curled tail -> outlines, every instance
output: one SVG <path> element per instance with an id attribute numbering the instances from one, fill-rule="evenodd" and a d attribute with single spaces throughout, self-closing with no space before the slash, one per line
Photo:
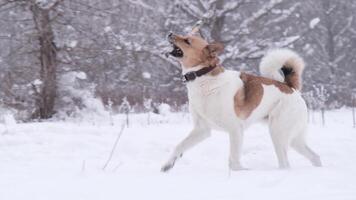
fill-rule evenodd
<path id="1" fill-rule="evenodd" d="M 302 73 L 304 69 L 305 65 L 303 59 L 295 52 L 291 50 L 287 49 L 273 49 L 268 52 L 262 59 L 259 68 L 262 76 L 276 80 L 281 82 L 285 82 L 288 86 L 297 90 L 301 90 L 302 84 Z"/>

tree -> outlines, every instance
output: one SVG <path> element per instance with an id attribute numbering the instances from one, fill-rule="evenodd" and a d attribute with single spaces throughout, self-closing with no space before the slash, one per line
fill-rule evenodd
<path id="1" fill-rule="evenodd" d="M 351 105 L 351 100 L 352 88 L 355 88 L 355 83 L 354 78 L 356 75 L 356 50 L 354 46 L 356 43 L 356 32 L 354 27 L 356 27 L 355 15 L 356 4 L 354 1 L 344 0 L 340 1 L 322 0 L 317 1 L 307 1 L 306 12 L 312 11 L 314 20 L 320 21 L 314 30 L 306 40 L 303 48 L 310 52 L 309 62 L 313 64 L 308 66 L 313 69 L 308 71 L 307 77 L 310 82 L 309 86 L 305 89 L 309 90 L 313 90 L 314 86 L 323 83 L 326 89 L 331 94 L 327 104 L 333 107 L 338 107 L 342 104 L 347 104 Z M 310 25 L 312 25 L 312 21 L 310 21 Z"/>
<path id="2" fill-rule="evenodd" d="M 36 98 L 37 110 L 34 114 L 37 118 L 37 116 L 42 119 L 47 119 L 52 117 L 55 111 L 54 110 L 55 103 L 57 91 L 57 68 L 58 64 L 57 57 L 57 49 L 55 43 L 54 32 L 52 27 L 52 23 L 51 12 L 64 0 L 58 0 L 49 5 L 41 2 L 43 1 L 29 1 L 30 9 L 32 13 L 39 45 L 40 76 L 40 79 L 42 82 L 40 89 L 34 86 L 33 88 L 36 94 Z"/>
<path id="3" fill-rule="evenodd" d="M 335 107 L 351 104 L 350 95 L 356 86 L 355 76 L 356 52 L 355 15 L 356 3 L 351 0 L 332 1 L 328 0 L 304 1 L 282 0 L 257 1 L 247 0 L 181 0 L 167 1 L 155 0 L 145 1 L 113 0 L 109 1 L 93 0 L 0 0 L 0 64 L 0 104 L 16 109 L 23 118 L 49 118 L 55 113 L 68 113 L 82 107 L 84 99 L 64 90 L 71 88 L 59 81 L 71 74 L 86 74 L 86 78 L 77 81 L 81 84 L 74 86 L 78 90 L 93 90 L 92 98 L 100 98 L 105 104 L 112 103 L 113 108 L 120 106 L 126 96 L 134 111 L 144 111 L 144 99 L 152 99 L 152 104 L 165 103 L 178 107 L 185 104 L 187 100 L 185 85 L 180 81 L 181 69 L 177 62 L 164 55 L 171 47 L 165 38 L 169 31 L 180 33 L 188 32 L 198 20 L 204 20 L 203 34 L 209 41 L 216 40 L 225 43 L 225 52 L 221 57 L 224 67 L 246 71 L 257 71 L 258 63 L 266 50 L 273 47 L 286 47 L 294 49 L 305 58 L 307 66 L 304 76 L 304 91 L 315 94 L 315 86 L 323 85 L 329 96 L 326 107 Z"/>
<path id="4" fill-rule="evenodd" d="M 23 0 L 11 1 L 13 0 L 5 0 L 1 5 L 6 8 L 17 7 L 22 7 L 22 9 L 28 10 L 32 16 L 33 30 L 31 26 L 31 36 L 37 39 L 38 44 L 33 44 L 36 50 L 35 51 L 38 56 L 38 60 L 40 68 L 39 73 L 39 79 L 38 84 L 28 83 L 32 86 L 33 94 L 35 99 L 36 109 L 33 113 L 33 117 L 44 119 L 50 118 L 54 113 L 54 108 L 56 96 L 57 78 L 57 52 L 52 24 L 51 12 L 53 12 L 62 0 L 52 1 L 54 2 L 48 2 L 32 0 L 27 1 Z M 29 15 L 25 15 L 26 17 L 20 21 L 16 22 L 23 23 L 28 23 L 29 19 Z M 13 58 L 10 58 L 8 64 L 14 65 Z M 10 43 L 13 43 L 14 37 L 10 37 Z M 10 54 L 12 54 L 12 47 L 11 45 Z M 15 30 L 19 32 L 24 30 Z M 11 73 L 8 77 L 11 77 Z"/>

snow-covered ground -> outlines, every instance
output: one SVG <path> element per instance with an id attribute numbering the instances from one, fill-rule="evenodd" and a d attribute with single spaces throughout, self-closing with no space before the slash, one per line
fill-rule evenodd
<path id="1" fill-rule="evenodd" d="M 319 116 L 315 114 L 314 123 L 310 123 L 309 134 L 310 146 L 321 155 L 324 167 L 320 168 L 312 167 L 308 161 L 291 150 L 290 158 L 292 166 L 291 170 L 279 170 L 267 129 L 265 124 L 256 124 L 246 132 L 243 155 L 243 162 L 250 170 L 229 173 L 227 166 L 228 146 L 227 134 L 213 131 L 213 136 L 183 156 L 169 173 L 161 173 L 160 168 L 172 149 L 188 132 L 191 126 L 187 114 L 171 114 L 166 116 L 144 115 L 130 116 L 130 127 L 125 129 L 110 163 L 106 169 L 102 169 L 108 157 L 120 129 L 123 116 L 116 116 L 112 119 L 103 120 L 95 119 L 84 122 L 77 121 L 33 123 L 0 125 L 0 200 L 108 200 L 115 199 L 140 200 L 145 199 L 214 200 L 237 199 L 244 200 L 277 199 L 314 200 L 356 200 L 356 129 L 352 127 L 352 116 L 349 110 L 327 112 L 325 128 L 317 120 Z"/>

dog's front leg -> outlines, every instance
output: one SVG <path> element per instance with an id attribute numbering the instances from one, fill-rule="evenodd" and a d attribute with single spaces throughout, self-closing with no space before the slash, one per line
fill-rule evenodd
<path id="1" fill-rule="evenodd" d="M 202 141 L 210 136 L 210 129 L 203 127 L 199 127 L 199 126 L 194 128 L 188 136 L 181 142 L 177 145 L 173 153 L 166 163 L 162 166 L 161 171 L 165 172 L 171 169 L 174 165 L 177 159 L 181 157 L 185 151 L 191 148 Z"/>
<path id="2" fill-rule="evenodd" d="M 241 163 L 242 147 L 243 137 L 243 133 L 242 129 L 239 129 L 232 132 L 229 132 L 230 146 L 229 166 L 229 168 L 232 170 L 244 170 L 247 169 L 243 167 Z"/>

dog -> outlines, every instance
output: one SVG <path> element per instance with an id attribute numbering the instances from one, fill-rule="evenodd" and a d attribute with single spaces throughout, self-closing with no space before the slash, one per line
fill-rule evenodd
<path id="1" fill-rule="evenodd" d="M 262 59 L 259 67 L 261 76 L 254 75 L 249 73 L 227 70 L 221 65 L 218 56 L 223 50 L 223 44 L 216 42 L 209 43 L 195 31 L 185 35 L 169 34 L 168 39 L 174 50 L 168 54 L 174 57 L 181 63 L 184 81 L 188 90 L 189 108 L 193 120 L 194 128 L 186 138 L 177 145 L 166 163 L 162 166 L 161 171 L 168 172 L 185 152 L 210 136 L 211 129 L 220 130 L 228 133 L 230 142 L 228 163 L 231 170 L 241 170 L 246 169 L 240 161 L 244 132 L 252 123 L 267 118 L 270 133 L 280 169 L 290 168 L 288 157 L 288 148 L 291 147 L 311 162 L 315 166 L 322 166 L 320 158 L 306 143 L 307 121 L 307 106 L 300 93 L 302 85 L 302 74 L 305 65 L 303 59 L 294 51 L 287 49 L 276 49 L 268 51 Z"/>

